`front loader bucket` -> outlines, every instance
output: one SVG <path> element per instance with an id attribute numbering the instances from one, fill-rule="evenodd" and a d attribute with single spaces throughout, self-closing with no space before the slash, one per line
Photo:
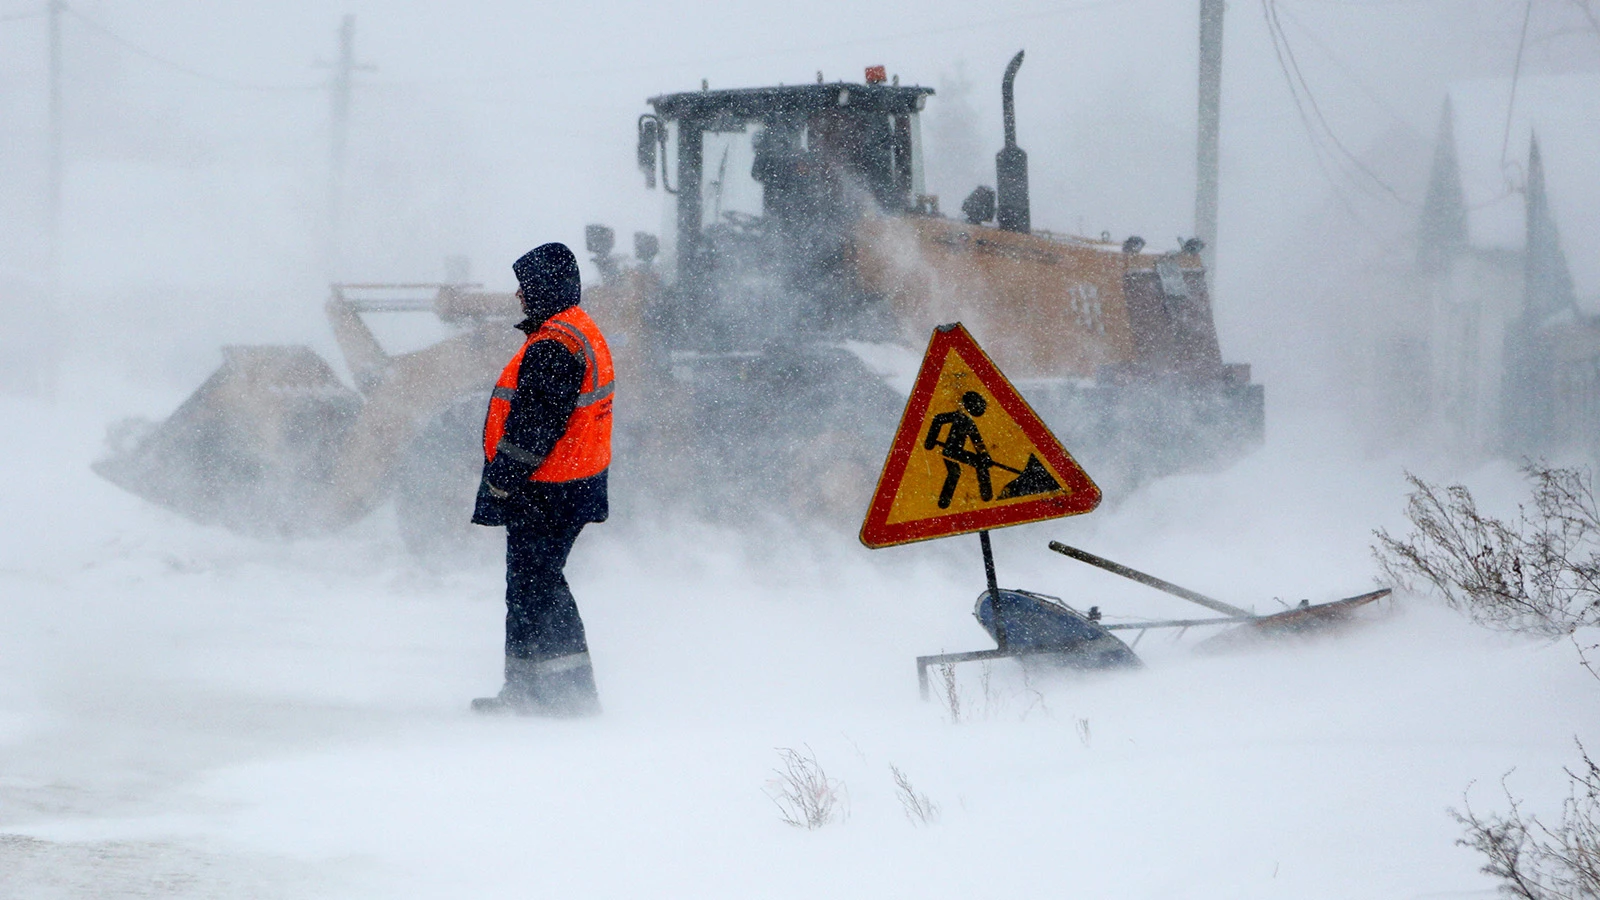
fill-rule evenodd
<path id="1" fill-rule="evenodd" d="M 319 533 L 346 523 L 331 521 L 336 504 L 330 476 L 350 425 L 362 408 L 362 398 L 341 383 L 328 365 L 307 346 L 235 346 L 224 348 L 224 364 L 163 423 L 120 423 L 108 437 L 111 453 L 92 467 L 98 474 L 135 495 L 199 521 L 258 536 L 287 537 Z"/>

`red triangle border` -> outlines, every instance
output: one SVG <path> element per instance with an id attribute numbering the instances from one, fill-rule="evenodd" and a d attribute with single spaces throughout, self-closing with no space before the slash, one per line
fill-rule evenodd
<path id="1" fill-rule="evenodd" d="M 959 322 L 935 328 L 859 534 L 865 547 L 879 548 L 1086 513 L 1098 507 L 1102 496 L 1099 489 Z M 895 524 L 886 521 L 902 482 L 946 358 L 951 351 L 957 353 L 1029 440 L 1042 458 L 1065 480 L 1069 493 L 983 510 L 968 511 Z"/>

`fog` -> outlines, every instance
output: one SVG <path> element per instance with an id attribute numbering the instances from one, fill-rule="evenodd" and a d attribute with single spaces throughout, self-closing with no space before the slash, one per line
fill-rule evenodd
<path id="1" fill-rule="evenodd" d="M 585 530 L 567 572 L 587 624 L 605 715 L 582 722 L 470 718 L 466 702 L 499 686 L 503 587 L 495 530 L 449 561 L 409 554 L 391 503 L 336 533 L 283 542 L 244 537 L 135 498 L 92 473 L 109 427 L 131 415 L 163 420 L 218 367 L 224 344 L 308 345 L 354 384 L 323 310 L 331 282 L 439 282 L 462 274 L 496 292 L 516 288 L 509 263 L 535 244 L 559 239 L 578 251 L 587 285 L 602 281 L 584 246 L 585 225 L 662 234 L 664 198 L 635 165 L 636 120 L 661 93 L 860 80 L 867 65 L 935 91 L 921 117 L 926 189 L 952 217 L 974 186 L 995 184 L 1002 70 L 1019 48 L 1028 53 L 1016 83 L 1018 143 L 1029 153 L 1033 227 L 1172 250 L 1195 233 L 1197 4 L 1188 2 L 579 5 L 74 1 L 60 15 L 61 204 L 52 230 L 49 18 L 40 4 L 0 5 L 0 550 L 0 896 L 923 896 L 995 892 L 1202 897 L 1492 896 L 1446 808 L 1499 802 L 1500 775 L 1534 806 L 1557 807 L 1575 733 L 1592 732 L 1593 687 L 1567 644 L 1536 644 L 1483 632 L 1426 596 L 1397 592 L 1344 637 L 1221 657 L 1193 654 L 1196 634 L 1152 632 L 1137 645 L 1139 672 L 1038 675 L 1007 661 L 959 670 L 964 712 L 917 697 L 914 657 L 993 645 L 968 614 L 985 581 L 976 536 L 869 552 L 850 521 L 814 521 L 780 508 L 733 517 L 662 500 L 621 470 L 613 520 Z M 1600 34 L 1581 0 L 1285 0 L 1230 5 L 1225 22 L 1218 238 L 1210 294 L 1222 356 L 1266 388 L 1265 444 L 1232 460 L 1121 484 L 1093 514 L 995 532 L 999 580 L 1125 619 L 1190 617 L 1193 607 L 1046 551 L 1060 539 L 1263 614 L 1374 588 L 1373 529 L 1404 531 L 1405 473 L 1468 483 L 1494 511 L 1515 510 L 1523 454 L 1587 465 L 1596 444 L 1587 421 L 1529 453 L 1511 445 L 1481 384 L 1500 385 L 1499 336 L 1521 295 L 1529 141 L 1538 138 L 1579 322 L 1600 311 Z M 1471 262 L 1432 282 L 1417 276 L 1418 239 L 1448 97 Z M 848 817 L 813 833 L 784 825 L 768 796 L 778 748 L 805 748 L 845 787 Z M 330 81 L 344 15 L 353 16 L 355 62 L 341 177 L 335 177 Z M 426 315 L 372 323 L 389 348 L 413 349 L 449 332 Z M 909 823 L 893 793 L 892 764 L 941 807 L 937 823 Z M 1482 330 L 1454 330 L 1461 297 L 1482 303 Z"/>

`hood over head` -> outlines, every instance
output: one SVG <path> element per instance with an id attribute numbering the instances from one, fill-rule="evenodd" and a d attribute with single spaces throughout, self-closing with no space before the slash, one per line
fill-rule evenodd
<path id="1" fill-rule="evenodd" d="M 512 267 L 523 293 L 523 310 L 534 327 L 561 311 L 580 304 L 581 282 L 576 256 L 565 244 L 554 242 L 538 246 L 518 259 Z"/>

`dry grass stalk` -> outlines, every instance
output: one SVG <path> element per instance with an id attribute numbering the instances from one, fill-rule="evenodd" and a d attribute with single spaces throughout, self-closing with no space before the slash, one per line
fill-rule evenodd
<path id="1" fill-rule="evenodd" d="M 1051 714 L 1044 694 L 1036 687 L 1028 666 L 1022 665 L 1022 688 L 1008 693 L 1001 682 L 995 678 L 993 665 L 985 661 L 978 670 L 976 689 L 969 683 L 964 689 L 954 665 L 947 663 L 936 666 L 939 682 L 939 699 L 951 723 L 994 719 L 1012 709 L 1013 699 L 1021 703 L 1017 718 L 1025 721 L 1037 710 L 1047 717 Z"/>
<path id="2" fill-rule="evenodd" d="M 890 767 L 896 786 L 898 799 L 907 818 L 914 824 L 929 825 L 937 822 L 940 816 L 940 807 L 925 794 L 916 790 L 904 772 L 891 763 Z"/>
<path id="3" fill-rule="evenodd" d="M 954 664 L 945 663 L 938 667 L 941 687 L 941 698 L 952 724 L 959 724 L 962 718 L 963 707 L 961 690 L 956 675 Z"/>
<path id="4" fill-rule="evenodd" d="M 779 810 L 782 821 L 797 828 L 816 829 L 847 816 L 846 796 L 842 782 L 828 777 L 808 745 L 803 753 L 790 748 L 778 748 L 782 767 L 773 770 L 774 777 L 768 781 L 766 793 Z"/>

